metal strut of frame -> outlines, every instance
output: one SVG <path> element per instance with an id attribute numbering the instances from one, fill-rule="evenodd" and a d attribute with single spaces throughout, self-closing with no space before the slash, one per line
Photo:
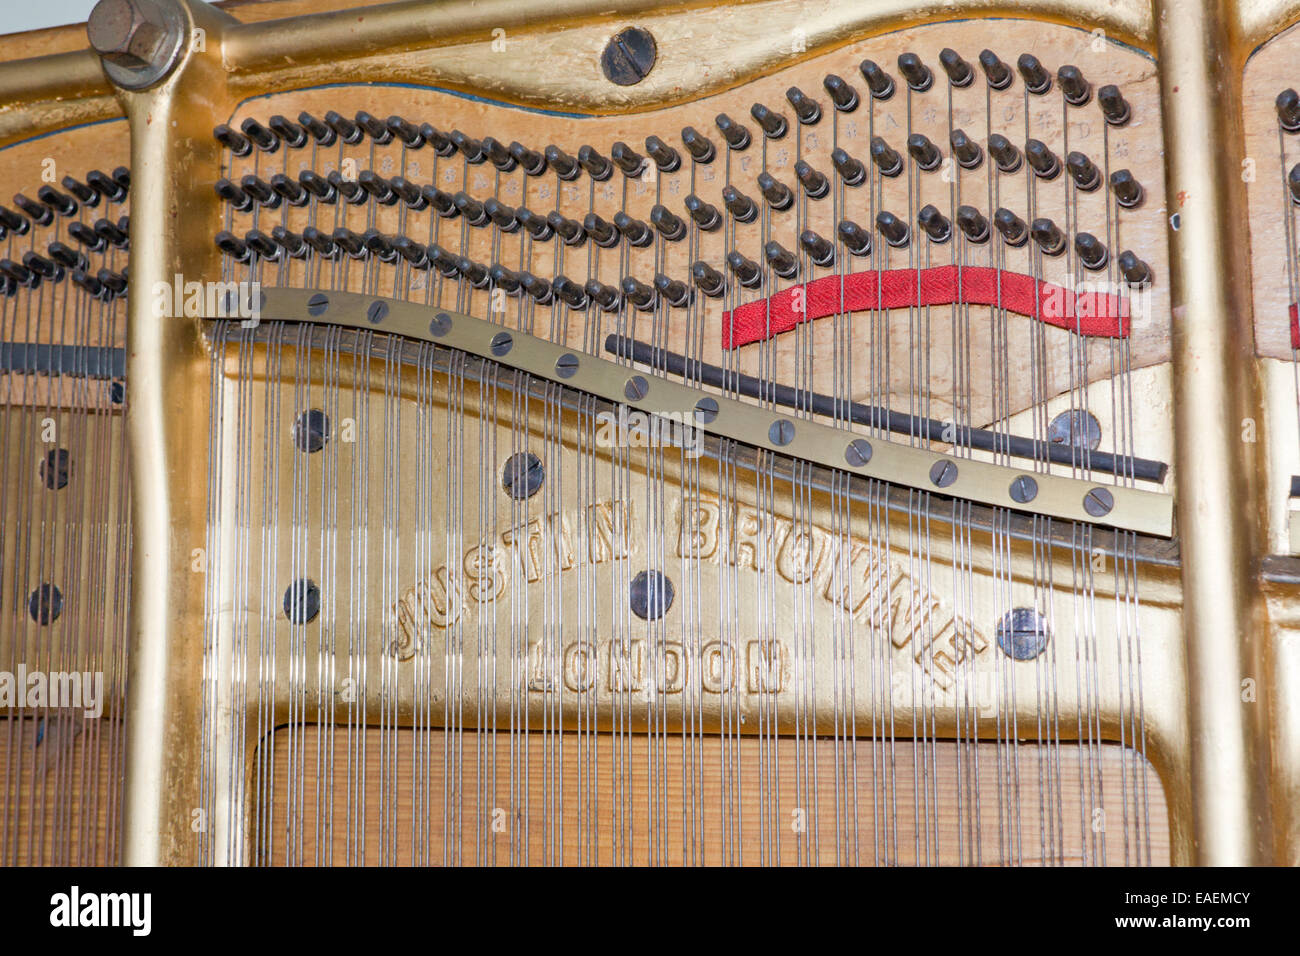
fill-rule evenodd
<path id="1" fill-rule="evenodd" d="M 929 451 L 824 423 L 792 418 L 758 405 L 708 393 L 696 388 L 467 315 L 402 300 L 336 291 L 263 287 L 260 313 L 263 319 L 328 324 L 393 333 L 454 348 L 649 413 L 692 422 L 704 432 L 865 477 L 981 503 L 1067 520 L 1085 521 L 1166 538 L 1172 534 L 1173 500 L 1169 494 L 1044 474 Z"/>

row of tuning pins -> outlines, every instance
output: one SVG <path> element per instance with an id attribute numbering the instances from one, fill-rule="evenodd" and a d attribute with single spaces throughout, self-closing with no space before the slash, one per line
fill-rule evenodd
<path id="1" fill-rule="evenodd" d="M 59 241 L 51 241 L 43 254 L 32 249 L 24 253 L 19 262 L 7 257 L 0 260 L 0 293 L 13 296 L 21 289 L 35 289 L 43 282 L 58 282 L 68 278 L 94 298 L 109 301 L 126 296 L 128 272 L 125 267 L 119 272 L 104 267 L 94 271 L 88 253 L 105 253 L 110 247 L 122 250 L 129 249 L 129 216 L 124 214 L 114 219 L 107 216 L 95 220 L 91 226 L 80 220 L 68 224 L 68 234 L 76 246 Z M 21 193 L 14 195 L 16 210 L 0 205 L 0 238 L 29 235 L 34 227 L 48 228 L 61 219 L 70 219 L 83 210 L 125 204 L 130 186 L 130 173 L 125 167 L 119 167 L 109 174 L 93 169 L 82 182 L 71 176 L 64 176 L 61 183 L 66 193 L 50 185 L 39 187 L 36 200 Z"/>
<path id="2" fill-rule="evenodd" d="M 1300 133 L 1300 95 L 1294 88 L 1289 88 L 1278 94 L 1275 103 L 1276 111 L 1281 129 L 1288 134 Z M 1300 162 L 1290 168 L 1287 178 L 1287 185 L 1293 203 L 1300 206 Z"/>

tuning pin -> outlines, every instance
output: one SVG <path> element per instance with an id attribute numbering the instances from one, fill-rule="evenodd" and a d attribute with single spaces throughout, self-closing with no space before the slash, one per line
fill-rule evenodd
<path id="1" fill-rule="evenodd" d="M 916 54 L 908 52 L 900 55 L 897 61 L 898 67 L 909 87 L 916 92 L 924 92 L 930 88 L 933 82 L 933 73 L 920 59 Z"/>
<path id="2" fill-rule="evenodd" d="M 781 114 L 771 111 L 764 105 L 760 103 L 755 103 L 751 106 L 750 114 L 763 131 L 765 136 L 771 139 L 779 139 L 786 134 L 788 127 L 787 121 Z"/>
<path id="3" fill-rule="evenodd" d="M 106 201 L 116 203 L 124 202 L 127 196 L 128 189 L 112 177 L 99 170 L 93 170 L 85 176 L 87 183 L 104 197 Z"/>
<path id="4" fill-rule="evenodd" d="M 1062 232 L 1050 218 L 1039 218 L 1034 220 L 1030 228 L 1030 236 L 1045 254 L 1052 256 L 1057 256 L 1063 253 L 1066 247 L 1066 239 Z"/>
<path id="5" fill-rule="evenodd" d="M 942 161 L 942 155 L 940 151 L 924 134 L 914 133 L 908 136 L 907 143 L 908 152 L 921 170 L 930 171 L 938 168 Z"/>
<path id="6" fill-rule="evenodd" d="M 536 177 L 544 174 L 547 169 L 547 160 L 544 154 L 530 149 L 517 141 L 512 141 L 508 148 L 513 159 L 524 171 L 526 175 Z"/>
<path id="7" fill-rule="evenodd" d="M 369 170 L 365 170 L 360 173 L 357 180 L 360 186 L 377 202 L 382 205 L 394 205 L 397 201 L 397 195 L 382 177 Z"/>
<path id="8" fill-rule="evenodd" d="M 656 204 L 652 209 L 650 217 L 651 223 L 666 241 L 678 241 L 686 236 L 686 225 L 684 220 L 672 212 L 662 204 Z"/>
<path id="9" fill-rule="evenodd" d="M 744 287 L 751 288 L 759 286 L 762 280 L 762 272 L 758 264 L 742 255 L 739 251 L 733 250 L 727 254 L 726 261 L 728 267 L 736 277 L 739 284 Z"/>
<path id="10" fill-rule="evenodd" d="M 813 264 L 822 267 L 828 267 L 833 265 L 835 260 L 835 252 L 834 245 L 814 231 L 809 229 L 802 232 L 799 237 L 800 245 L 804 248 Z"/>
<path id="11" fill-rule="evenodd" d="M 934 205 L 928 204 L 919 211 L 917 219 L 919 225 L 933 243 L 942 243 L 948 241 L 952 234 L 951 223 Z"/>
<path id="12" fill-rule="evenodd" d="M 687 126 L 681 131 L 681 138 L 683 145 L 696 163 L 709 163 L 714 159 L 716 151 L 713 143 L 701 134 L 693 127 Z"/>
<path id="13" fill-rule="evenodd" d="M 258 230 L 251 230 L 243 237 L 246 243 L 262 260 L 274 261 L 280 259 L 281 249 L 270 237 Z"/>
<path id="14" fill-rule="evenodd" d="M 282 198 L 268 184 L 255 175 L 249 174 L 243 177 L 240 184 L 243 190 L 250 195 L 260 205 L 269 209 L 277 208 L 280 204 Z"/>
<path id="15" fill-rule="evenodd" d="M 124 226 L 125 218 L 116 225 L 106 219 L 97 219 L 93 225 L 94 231 L 112 245 L 120 249 L 125 249 L 129 244 L 129 237 Z"/>
<path id="16" fill-rule="evenodd" d="M 484 162 L 487 158 L 481 142 L 470 137 L 459 130 L 453 130 L 449 135 L 450 140 L 457 150 L 461 152 L 467 162 L 471 164 L 478 164 Z"/>
<path id="17" fill-rule="evenodd" d="M 691 194 L 686 197 L 685 204 L 686 209 L 691 218 L 701 230 L 708 232 L 716 229 L 722 224 L 721 216 L 717 208 L 701 199 L 696 194 Z"/>
<path id="18" fill-rule="evenodd" d="M 69 275 L 73 282 L 94 298 L 103 298 L 105 291 L 103 284 L 96 278 L 83 270 L 75 270 Z M 17 283 L 7 276 L 0 292 L 6 295 L 12 295 L 17 289 Z"/>
<path id="19" fill-rule="evenodd" d="M 330 236 L 314 227 L 308 225 L 303 232 L 303 239 L 314 251 L 320 257 L 326 259 L 332 259 L 338 256 L 339 248 Z"/>
<path id="20" fill-rule="evenodd" d="M 765 258 L 777 276 L 786 279 L 791 279 L 797 277 L 799 270 L 799 263 L 797 257 L 775 240 L 770 240 L 764 247 Z"/>
<path id="21" fill-rule="evenodd" d="M 553 236 L 554 231 L 548 222 L 547 217 L 529 210 L 521 205 L 515 212 L 516 219 L 520 226 L 531 236 L 534 241 L 547 241 Z"/>
<path id="22" fill-rule="evenodd" d="M 350 230 L 344 227 L 340 227 L 333 232 L 332 237 L 336 244 L 346 253 L 354 259 L 364 258 L 367 254 L 367 249 L 363 239 Z"/>
<path id="23" fill-rule="evenodd" d="M 598 246 L 607 248 L 612 247 L 617 243 L 619 234 L 613 226 L 595 213 L 588 213 L 583 222 L 583 230 Z"/>
<path id="24" fill-rule="evenodd" d="M 290 148 L 301 148 L 307 144 L 308 138 L 308 132 L 304 127 L 282 115 L 277 114 L 272 116 L 268 121 L 268 127 Z"/>
<path id="25" fill-rule="evenodd" d="M 337 138 L 337 134 L 334 129 L 308 112 L 302 110 L 298 117 L 298 122 L 311 136 L 318 146 L 325 147 L 333 145 Z"/>
<path id="26" fill-rule="evenodd" d="M 488 284 L 490 278 L 488 269 L 481 264 L 464 256 L 459 256 L 456 261 L 458 273 L 474 288 L 485 288 Z"/>
<path id="27" fill-rule="evenodd" d="M 56 241 L 49 244 L 48 250 L 50 258 L 68 270 L 84 270 L 89 268 L 89 260 L 83 253 L 60 242 Z"/>
<path id="28" fill-rule="evenodd" d="M 406 147 L 412 149 L 417 149 L 424 145 L 424 139 L 420 128 L 401 117 L 396 115 L 391 115 L 384 121 L 390 133 Z M 274 117 L 271 123 L 274 127 Z"/>
<path id="29" fill-rule="evenodd" d="M 1102 174 L 1098 167 L 1083 152 L 1073 151 L 1067 155 L 1066 166 L 1078 189 L 1085 191 L 1092 191 L 1098 188 L 1102 181 Z"/>
<path id="30" fill-rule="evenodd" d="M 611 149 L 611 159 L 627 177 L 636 177 L 640 175 L 646 163 L 645 158 L 633 150 L 625 143 L 620 141 L 614 143 Z"/>
<path id="31" fill-rule="evenodd" d="M 1017 247 L 1025 244 L 1028 238 L 1028 228 L 1025 222 L 1008 209 L 1004 208 L 999 208 L 994 215 L 993 221 L 1000 234 L 1008 245 Z"/>
<path id="32" fill-rule="evenodd" d="M 733 186 L 729 185 L 722 190 L 723 203 L 728 211 L 738 223 L 750 223 L 757 217 L 758 207 L 756 202 L 742 193 Z"/>
<path id="33" fill-rule="evenodd" d="M 695 262 L 691 268 L 692 278 L 697 288 L 705 295 L 711 298 L 718 298 L 726 291 L 726 283 L 724 275 L 701 260 Z"/>
<path id="34" fill-rule="evenodd" d="M 252 118 L 247 118 L 241 125 L 241 129 L 245 136 L 264 152 L 273 153 L 279 148 L 280 142 L 279 137 Z"/>
<path id="35" fill-rule="evenodd" d="M 951 83 L 954 87 L 964 87 L 970 85 L 974 77 L 974 72 L 971 66 L 955 51 L 950 48 L 944 48 L 940 53 L 939 58 L 941 65 L 948 76 Z"/>
<path id="36" fill-rule="evenodd" d="M 1134 208 L 1140 205 L 1143 201 L 1145 193 L 1142 186 L 1128 169 L 1122 169 L 1110 174 L 1110 185 L 1118 204 L 1125 208 Z"/>
<path id="37" fill-rule="evenodd" d="M 553 292 L 572 309 L 585 309 L 588 303 L 588 297 L 582 286 L 576 282 L 561 274 L 556 276 L 552 283 Z"/>
<path id="38" fill-rule="evenodd" d="M 590 175 L 593 180 L 600 181 L 608 179 L 612 173 L 613 164 L 589 145 L 583 145 L 578 152 L 578 162 L 585 171 Z"/>
<path id="39" fill-rule="evenodd" d="M 216 182 L 214 186 L 215 191 L 222 200 L 231 204 L 234 209 L 239 212 L 247 212 L 253 207 L 252 197 L 239 187 L 228 179 L 223 177 Z"/>
<path id="40" fill-rule="evenodd" d="M 786 93 L 786 97 L 794 111 L 799 122 L 804 125 L 816 124 L 821 116 L 821 109 L 818 103 L 805 95 L 799 88 L 791 86 Z"/>
<path id="41" fill-rule="evenodd" d="M 757 186 L 772 209 L 776 211 L 782 211 L 787 209 L 793 204 L 794 194 L 792 190 L 772 177 L 768 172 L 764 171 L 759 174 L 756 181 Z"/>
<path id="42" fill-rule="evenodd" d="M 824 88 L 831 99 L 836 109 L 842 112 L 851 112 L 858 106 L 859 100 L 857 91 L 841 77 L 835 74 L 828 74 L 823 81 Z"/>
<path id="43" fill-rule="evenodd" d="M 546 279 L 526 271 L 520 271 L 518 274 L 520 282 L 525 292 L 540 305 L 550 304 L 553 298 L 553 290 L 552 283 Z"/>
<path id="44" fill-rule="evenodd" d="M 512 233 L 520 227 L 513 208 L 501 202 L 494 197 L 490 197 L 483 204 L 483 211 L 492 222 L 504 233 Z"/>
<path id="45" fill-rule="evenodd" d="M 1108 252 L 1104 244 L 1099 241 L 1094 235 L 1086 232 L 1080 232 L 1075 235 L 1075 249 L 1084 267 L 1091 271 L 1097 271 L 1102 269 L 1106 266 L 1108 259 Z"/>
<path id="46" fill-rule="evenodd" d="M 1034 55 L 1026 53 L 1019 57 L 1017 66 L 1029 93 L 1043 95 L 1051 89 L 1051 76 Z"/>
<path id="47" fill-rule="evenodd" d="M 1025 156 L 1030 166 L 1039 177 L 1045 180 L 1051 180 L 1059 174 L 1061 166 L 1059 159 L 1045 144 L 1038 140 L 1030 138 L 1025 144 Z"/>
<path id="48" fill-rule="evenodd" d="M 548 225 L 567 245 L 574 246 L 579 245 L 585 240 L 586 234 L 582 224 L 565 217 L 556 209 L 547 214 L 546 220 Z"/>
<path id="49" fill-rule="evenodd" d="M 646 137 L 645 144 L 647 152 L 654 161 L 660 171 L 667 173 L 677 170 L 681 164 L 680 154 L 674 149 L 665 143 L 656 135 Z"/>
<path id="50" fill-rule="evenodd" d="M 660 297 L 671 307 L 682 308 L 689 306 L 692 298 L 691 287 L 684 282 L 672 279 L 660 272 L 654 279 L 654 286 Z"/>
<path id="51" fill-rule="evenodd" d="M 950 134 L 950 145 L 957 163 L 965 169 L 977 169 L 983 161 L 983 149 L 961 129 L 954 129 Z"/>
<path id="52" fill-rule="evenodd" d="M 102 252 L 107 246 L 106 240 L 100 236 L 90 227 L 81 222 L 75 222 L 69 225 L 69 235 L 92 252 Z"/>
<path id="53" fill-rule="evenodd" d="M 632 247 L 640 247 L 649 245 L 653 238 L 653 234 L 649 226 L 644 222 L 632 217 L 621 210 L 614 216 L 614 225 Z"/>
<path id="54" fill-rule="evenodd" d="M 476 227 L 486 226 L 489 221 L 484 204 L 476 200 L 465 192 L 461 191 L 456 193 L 453 200 L 457 209 L 469 225 Z"/>
<path id="55" fill-rule="evenodd" d="M 1019 169 L 1022 161 L 1021 151 L 1003 135 L 995 133 L 989 136 L 988 145 L 989 152 L 1002 173 L 1012 174 Z"/>
<path id="56" fill-rule="evenodd" d="M 22 194 L 16 194 L 13 201 L 26 216 L 39 226 L 47 226 L 51 224 L 54 218 L 51 210 L 45 205 Z"/>
<path id="57" fill-rule="evenodd" d="M 423 210 L 428 204 L 419 187 L 400 176 L 396 176 L 389 180 L 389 186 L 406 206 L 413 210 Z"/>
<path id="58" fill-rule="evenodd" d="M 1116 262 L 1126 283 L 1132 286 L 1141 286 L 1150 283 L 1153 277 L 1150 269 L 1146 262 L 1140 259 L 1129 249 L 1120 254 Z"/>
<path id="59" fill-rule="evenodd" d="M 38 199 L 55 213 L 65 218 L 74 215 L 80 206 L 73 197 L 60 191 L 49 185 L 43 185 L 38 190 Z"/>
<path id="60" fill-rule="evenodd" d="M 270 185 L 290 206 L 299 207 L 304 206 L 308 203 L 310 196 L 304 187 L 297 181 L 284 174 L 276 174 L 271 177 Z"/>
<path id="61" fill-rule="evenodd" d="M 493 263 L 490 267 L 488 272 L 490 281 L 495 288 L 500 289 L 510 296 L 518 295 L 522 291 L 523 285 L 520 275 L 499 263 Z"/>
<path id="62" fill-rule="evenodd" d="M 332 128 L 338 138 L 345 144 L 354 145 L 360 142 L 364 135 L 360 127 L 349 119 L 334 111 L 329 111 L 325 114 L 324 122 Z"/>
<path id="63" fill-rule="evenodd" d="M 890 212 L 882 211 L 876 216 L 876 227 L 890 246 L 901 247 L 908 244 L 910 237 L 910 230 L 906 222 L 900 219 Z"/>
<path id="64" fill-rule="evenodd" d="M 1285 131 L 1294 133 L 1300 130 L 1300 96 L 1295 89 L 1289 88 L 1278 94 L 1275 103 L 1280 125 Z"/>
<path id="65" fill-rule="evenodd" d="M 224 123 L 215 127 L 213 131 L 213 137 L 235 156 L 240 158 L 248 156 L 252 150 L 252 143 L 243 135 Z"/>
<path id="66" fill-rule="evenodd" d="M 870 254 L 872 246 L 872 239 L 869 230 L 850 220 L 844 220 L 839 223 L 837 231 L 839 239 L 853 256 L 864 257 Z"/>
<path id="67" fill-rule="evenodd" d="M 457 151 L 457 147 L 449 135 L 439 130 L 427 122 L 420 125 L 420 132 L 423 142 L 431 146 L 437 155 L 443 157 L 450 157 Z"/>
<path id="68" fill-rule="evenodd" d="M 6 258 L 0 261 L 0 269 L 12 282 L 15 286 L 34 288 L 40 284 L 40 278 L 36 273 L 24 266 Z M 219 233 L 217 239 L 219 243 L 223 235 Z M 247 257 L 247 251 L 245 246 L 245 257 Z"/>
<path id="69" fill-rule="evenodd" d="M 576 160 L 555 145 L 547 145 L 544 155 L 547 162 L 561 180 L 571 181 L 577 178 L 581 168 Z"/>
<path id="70" fill-rule="evenodd" d="M 97 274 L 98 281 L 116 296 L 124 295 L 127 291 L 128 285 L 125 268 L 120 275 L 107 268 L 101 268 Z"/>
<path id="71" fill-rule="evenodd" d="M 506 146 L 494 137 L 489 136 L 483 138 L 481 142 L 482 149 L 487 158 L 495 168 L 502 172 L 509 172 L 515 169 L 517 162 Z"/>
<path id="72" fill-rule="evenodd" d="M 831 154 L 832 164 L 846 186 L 858 186 L 866 180 L 866 169 L 864 164 L 851 156 L 843 148 L 835 148 Z"/>
<path id="73" fill-rule="evenodd" d="M 892 96 L 895 86 L 893 78 L 882 69 L 873 60 L 865 59 L 859 64 L 859 69 L 874 99 L 885 100 Z"/>
<path id="74" fill-rule="evenodd" d="M 1013 75 L 1011 70 L 998 56 L 988 49 L 983 49 L 979 55 L 979 61 L 984 72 L 989 86 L 995 90 L 1004 90 L 1012 83 Z"/>
<path id="75" fill-rule="evenodd" d="M 386 123 L 364 111 L 358 111 L 355 118 L 356 122 L 372 140 L 375 145 L 386 145 L 392 141 L 393 134 Z"/>
<path id="76" fill-rule="evenodd" d="M 750 133 L 746 127 L 736 123 L 725 113 L 719 113 L 715 119 L 715 124 L 731 150 L 743 150 L 748 146 L 751 140 Z"/>
<path id="77" fill-rule="evenodd" d="M 613 312 L 619 309 L 622 297 L 617 288 L 606 285 L 593 278 L 586 283 L 584 289 L 589 298 L 606 312 Z"/>
<path id="78" fill-rule="evenodd" d="M 427 204 L 431 208 L 440 216 L 444 218 L 453 218 L 459 214 L 459 210 L 456 206 L 454 196 L 439 189 L 431 184 L 425 184 L 421 189 L 421 194 Z"/>
<path id="79" fill-rule="evenodd" d="M 272 228 L 271 235 L 272 239 L 284 252 L 290 258 L 302 259 L 306 257 L 308 248 L 302 237 L 282 226 L 278 225 Z"/>
<path id="80" fill-rule="evenodd" d="M 425 247 L 419 243 L 406 236 L 399 236 L 394 238 L 393 245 L 399 255 L 414 269 L 427 269 L 431 264 Z"/>
<path id="81" fill-rule="evenodd" d="M 8 232 L 18 235 L 23 235 L 27 233 L 30 227 L 29 221 L 25 218 L 12 210 L 0 205 L 0 225 Z"/>
<path id="82" fill-rule="evenodd" d="M 1300 162 L 1292 167 L 1288 175 L 1288 187 L 1291 197 L 1293 203 L 1300 205 Z"/>
<path id="83" fill-rule="evenodd" d="M 1097 94 L 1098 102 L 1107 123 L 1114 126 L 1121 127 L 1127 124 L 1131 117 L 1131 110 L 1129 105 L 1122 95 L 1118 87 L 1114 85 L 1106 85 L 1098 89 Z"/>
<path id="84" fill-rule="evenodd" d="M 1072 65 L 1062 65 L 1058 71 L 1058 78 L 1065 101 L 1074 106 L 1081 106 L 1086 104 L 1091 96 L 1091 86 L 1078 68 Z"/>
<path id="85" fill-rule="evenodd" d="M 871 141 L 870 148 L 870 156 L 883 176 L 894 177 L 900 174 L 903 168 L 903 161 L 901 155 L 895 150 L 890 147 L 882 137 L 874 136 Z"/>
<path id="86" fill-rule="evenodd" d="M 97 206 L 100 200 L 100 194 L 88 185 L 83 183 L 69 175 L 65 175 L 61 181 L 61 183 L 77 201 L 89 208 Z"/>
<path id="87" fill-rule="evenodd" d="M 968 205 L 963 205 L 958 208 L 956 215 L 956 223 L 968 240 L 975 243 L 984 243 L 990 238 L 990 230 L 988 221 L 975 207 Z"/>
<path id="88" fill-rule="evenodd" d="M 814 200 L 822 198 L 829 192 L 829 180 L 825 175 L 816 170 L 803 160 L 799 160 L 795 165 L 795 174 L 809 198 Z"/>

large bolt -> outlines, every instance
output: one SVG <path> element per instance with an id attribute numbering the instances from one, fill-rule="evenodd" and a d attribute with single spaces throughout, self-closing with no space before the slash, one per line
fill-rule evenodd
<path id="1" fill-rule="evenodd" d="M 106 59 L 127 69 L 143 69 L 152 63 L 159 54 L 167 37 L 167 28 L 160 9 L 150 0 L 100 0 L 91 12 L 87 25 L 87 30 L 91 46 Z"/>

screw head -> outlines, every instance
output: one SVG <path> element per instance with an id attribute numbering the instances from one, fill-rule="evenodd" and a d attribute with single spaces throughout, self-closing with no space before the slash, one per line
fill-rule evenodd
<path id="1" fill-rule="evenodd" d="M 320 609 L 320 590 L 310 578 L 301 578 L 293 582 L 286 590 L 283 599 L 283 608 L 286 616 L 293 624 L 308 624 L 318 616 Z"/>
<path id="2" fill-rule="evenodd" d="M 63 596 L 58 586 L 51 583 L 44 583 L 30 593 L 28 604 L 28 610 L 32 620 L 43 626 L 51 624 L 60 616 L 63 609 Z"/>
<path id="3" fill-rule="evenodd" d="M 848 464 L 853 467 L 860 467 L 865 465 L 870 461 L 873 451 L 870 442 L 862 438 L 857 438 L 850 442 L 846 448 L 845 459 Z"/>
<path id="4" fill-rule="evenodd" d="M 1082 448 L 1097 449 L 1101 441 L 1101 429 L 1098 420 L 1091 413 L 1081 409 L 1073 409 L 1059 414 L 1053 418 L 1048 427 L 1048 441 L 1055 444 L 1062 444 Z"/>
<path id="5" fill-rule="evenodd" d="M 648 394 L 649 383 L 643 376 L 635 375 L 628 378 L 625 383 L 624 393 L 627 399 L 631 401 L 637 401 L 642 399 Z"/>
<path id="6" fill-rule="evenodd" d="M 87 33 L 91 47 L 103 57 L 106 70 L 113 81 L 126 89 L 139 90 L 154 85 L 166 75 L 180 58 L 185 29 L 183 17 L 176 5 L 160 3 L 156 0 L 99 0 L 88 18 Z"/>
<path id="7" fill-rule="evenodd" d="M 556 372 L 559 377 L 567 379 L 572 377 L 577 371 L 579 367 L 579 359 L 574 353 L 565 353 L 558 358 L 556 362 Z"/>
<path id="8" fill-rule="evenodd" d="M 694 416 L 698 424 L 709 424 L 716 420 L 719 413 L 719 406 L 717 401 L 708 395 L 698 400 L 694 408 Z"/>
<path id="9" fill-rule="evenodd" d="M 786 419 L 778 419 L 769 426 L 769 441 L 778 446 L 786 446 L 793 440 L 795 433 L 794 423 Z"/>
<path id="10" fill-rule="evenodd" d="M 328 309 L 329 303 L 328 297 L 323 293 L 317 292 L 310 297 L 307 303 L 307 307 L 308 311 L 311 316 L 318 316 L 324 313 Z"/>
<path id="11" fill-rule="evenodd" d="M 381 300 L 377 300 L 369 304 L 367 311 L 367 319 L 372 324 L 377 324 L 382 323 L 389 313 L 389 305 L 385 302 Z"/>
<path id="12" fill-rule="evenodd" d="M 1099 487 L 1092 489 L 1085 495 L 1083 505 L 1086 512 L 1091 516 L 1100 518 L 1110 513 L 1114 504 L 1113 494 L 1105 488 Z"/>
<path id="13" fill-rule="evenodd" d="M 430 334 L 439 338 L 443 337 L 451 331 L 452 323 L 450 315 L 445 312 L 439 312 L 430 320 L 429 327 Z"/>
<path id="14" fill-rule="evenodd" d="M 1032 476 L 1022 475 L 1016 477 L 1011 483 L 1009 490 L 1010 496 L 1015 503 L 1024 504 L 1033 500 L 1038 495 L 1038 484 Z"/>
<path id="15" fill-rule="evenodd" d="M 1002 652 L 1016 661 L 1025 661 L 1035 659 L 1045 649 L 1048 639 L 1048 631 L 1046 619 L 1036 609 L 1025 607 L 1018 607 L 1007 613 L 996 625 L 996 640 Z"/>
<path id="16" fill-rule="evenodd" d="M 625 86 L 635 85 L 645 78 L 653 67 L 657 58 L 657 47 L 651 32 L 639 27 L 627 27 L 611 38 L 601 56 L 601 66 L 606 78 L 616 85 Z"/>
<path id="17" fill-rule="evenodd" d="M 929 476 L 933 484 L 941 488 L 950 487 L 958 478 L 958 469 L 956 463 L 948 460 L 935 461 L 930 470 Z"/>
<path id="18" fill-rule="evenodd" d="M 49 451 L 41 462 L 40 470 L 43 483 L 46 488 L 52 490 L 58 490 L 66 487 L 69 482 L 71 469 L 70 453 L 65 449 L 60 448 Z"/>
<path id="19" fill-rule="evenodd" d="M 675 596 L 675 589 L 670 579 L 658 570 L 639 572 L 633 579 L 630 590 L 630 605 L 633 613 L 643 620 L 656 620 L 664 616 L 671 607 Z"/>
<path id="20" fill-rule="evenodd" d="M 532 452 L 521 452 L 512 455 L 506 460 L 502 474 L 502 485 L 507 495 L 517 500 L 522 500 L 533 496 L 542 486 L 545 476 L 545 469 L 540 459 Z"/>
<path id="21" fill-rule="evenodd" d="M 293 426 L 293 442 L 300 451 L 310 454 L 321 451 L 330 438 L 330 422 L 328 416 L 320 409 L 310 409 L 299 414 Z"/>
<path id="22" fill-rule="evenodd" d="M 513 336 L 508 332 L 499 332 L 494 335 L 490 342 L 490 350 L 493 355 L 499 357 L 503 356 L 509 353 L 513 346 Z"/>

